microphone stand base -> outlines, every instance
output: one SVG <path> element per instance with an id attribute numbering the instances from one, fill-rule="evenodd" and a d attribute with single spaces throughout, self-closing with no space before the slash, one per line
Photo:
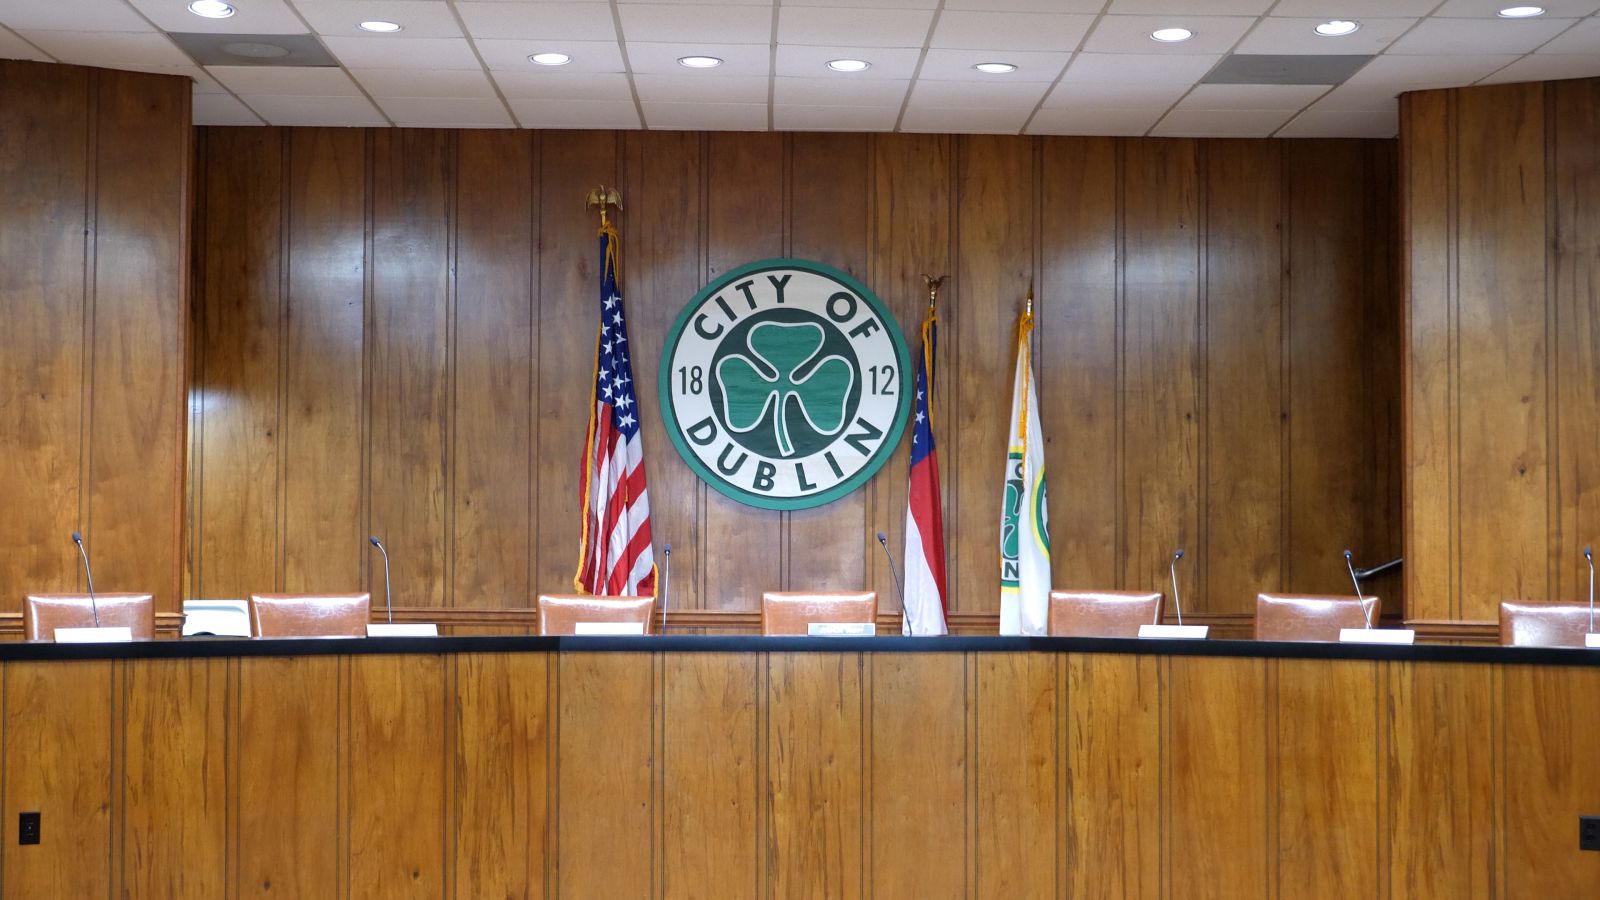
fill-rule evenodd
<path id="1" fill-rule="evenodd" d="M 1415 641 L 1415 631 L 1410 629 L 1356 628 L 1345 628 L 1340 630 L 1339 642 L 1347 643 L 1402 645 L 1412 645 Z"/>
<path id="2" fill-rule="evenodd" d="M 438 629 L 436 624 L 405 623 L 401 624 L 375 623 L 367 625 L 367 637 L 433 637 L 438 636 Z"/>
<path id="3" fill-rule="evenodd" d="M 1200 640 L 1207 639 L 1210 626 L 1190 625 L 1145 624 L 1140 626 L 1138 637 L 1150 639 L 1189 639 Z"/>
<path id="4" fill-rule="evenodd" d="M 54 638 L 57 643 L 91 643 L 114 642 L 131 642 L 133 638 L 129 627 L 101 626 L 103 627 L 57 628 L 54 632 Z"/>

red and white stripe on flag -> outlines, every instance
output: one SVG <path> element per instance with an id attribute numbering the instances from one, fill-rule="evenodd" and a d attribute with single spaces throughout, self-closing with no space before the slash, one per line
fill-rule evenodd
<path id="1" fill-rule="evenodd" d="M 653 596 L 656 588 L 648 499 L 640 433 L 639 418 L 623 304 L 616 282 L 616 232 L 607 226 L 601 233 L 600 321 L 596 341 L 596 362 L 591 415 L 580 483 L 583 487 L 584 517 L 579 569 L 573 583 L 580 592 L 617 596 Z"/>
<path id="2" fill-rule="evenodd" d="M 931 307 L 922 328 L 922 355 L 915 380 L 907 512 L 905 526 L 903 635 L 942 635 L 947 633 L 946 610 L 945 550 L 937 456 L 932 427 L 931 405 L 933 381 L 933 364 L 936 347 L 936 317 Z"/>

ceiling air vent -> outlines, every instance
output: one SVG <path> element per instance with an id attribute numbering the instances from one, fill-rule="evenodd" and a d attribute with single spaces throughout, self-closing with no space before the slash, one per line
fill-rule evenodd
<path id="1" fill-rule="evenodd" d="M 1339 85 L 1373 59 L 1373 55 L 1305 55 L 1232 54 L 1226 57 L 1200 81 L 1204 84 L 1270 85 Z"/>
<path id="2" fill-rule="evenodd" d="M 288 35 L 278 34 L 262 35 L 240 34 L 185 33 L 169 33 L 169 37 L 203 66 L 337 67 L 338 63 L 311 34 Z"/>

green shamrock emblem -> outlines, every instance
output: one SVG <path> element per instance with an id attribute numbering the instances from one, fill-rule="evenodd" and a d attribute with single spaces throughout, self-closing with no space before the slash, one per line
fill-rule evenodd
<path id="1" fill-rule="evenodd" d="M 830 437 L 845 426 L 847 401 L 854 382 L 854 369 L 847 360 L 835 354 L 819 358 L 825 339 L 823 328 L 815 323 L 785 323 L 763 322 L 749 329 L 746 342 L 749 353 L 737 351 L 717 363 L 716 376 L 722 391 L 723 418 L 730 430 L 742 434 L 754 431 L 770 417 L 779 454 L 787 458 L 795 453 L 792 431 L 803 422 L 812 432 Z"/>

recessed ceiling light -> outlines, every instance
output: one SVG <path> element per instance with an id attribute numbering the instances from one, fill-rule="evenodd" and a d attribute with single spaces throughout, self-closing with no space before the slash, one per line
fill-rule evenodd
<path id="1" fill-rule="evenodd" d="M 1155 30 L 1149 34 L 1152 40 L 1167 43 L 1174 43 L 1186 41 L 1194 37 L 1194 31 L 1181 27 L 1169 27 Z"/>
<path id="2" fill-rule="evenodd" d="M 1535 6 L 1513 6 L 1498 10 L 1497 16 L 1504 18 L 1527 18 L 1539 16 L 1545 13 L 1545 8 Z"/>
<path id="3" fill-rule="evenodd" d="M 709 56 L 686 56 L 677 60 L 680 65 L 691 68 L 711 68 L 719 66 L 723 63 L 722 59 Z"/>
<path id="4" fill-rule="evenodd" d="M 533 54 L 528 57 L 529 61 L 542 66 L 559 66 L 569 64 L 573 58 L 568 54 L 557 52 L 542 52 Z"/>
<path id="5" fill-rule="evenodd" d="M 1013 64 L 994 62 L 986 62 L 973 65 L 975 69 L 986 74 L 1005 74 L 1013 72 L 1017 70 L 1017 66 Z"/>
<path id="6" fill-rule="evenodd" d="M 865 60 L 853 59 L 836 59 L 827 62 L 826 64 L 829 69 L 840 72 L 860 72 L 869 69 L 871 64 Z"/>
<path id="7" fill-rule="evenodd" d="M 362 21 L 358 27 L 365 31 L 379 33 L 391 33 L 400 31 L 403 26 L 393 22 L 380 20 Z"/>
<path id="8" fill-rule="evenodd" d="M 236 11 L 233 6 L 221 0 L 195 0 L 187 5 L 191 13 L 202 17 L 218 19 L 230 17 L 234 15 Z"/>
<path id="9" fill-rule="evenodd" d="M 1337 19 L 1320 23 L 1314 27 L 1315 33 L 1322 36 L 1344 36 L 1353 33 L 1360 28 L 1360 24 L 1354 21 Z"/>

